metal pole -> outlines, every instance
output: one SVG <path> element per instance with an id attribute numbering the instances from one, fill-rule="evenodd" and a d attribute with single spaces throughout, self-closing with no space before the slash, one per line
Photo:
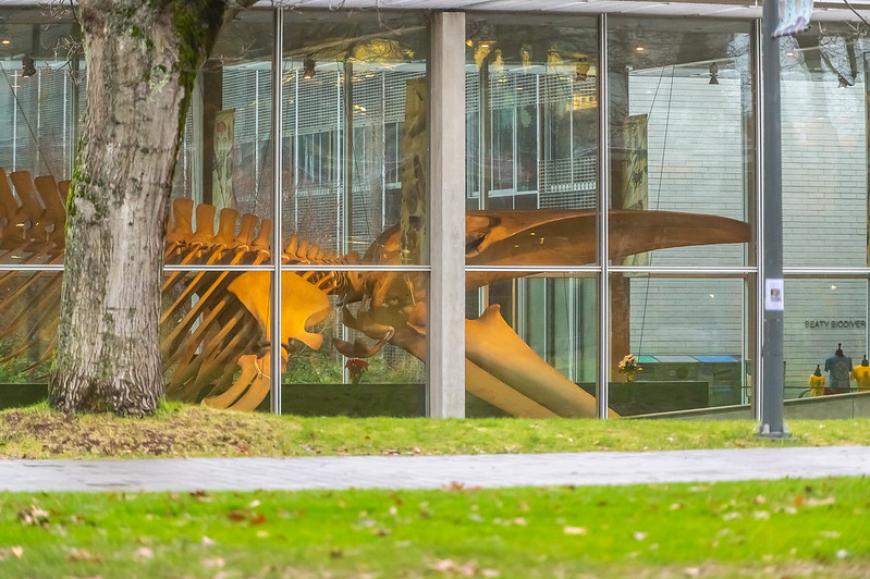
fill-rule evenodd
<path id="1" fill-rule="evenodd" d="M 610 202 L 610 190 L 608 78 L 609 71 L 608 58 L 608 22 L 606 14 L 600 14 L 599 19 L 599 93 L 598 97 L 599 115 L 599 165 L 598 169 L 599 195 L 598 235 L 600 276 L 599 281 L 599 308 L 598 337 L 599 351 L 598 366 L 597 411 L 599 419 L 607 419 L 609 411 L 610 347 L 609 314 L 609 253 L 608 222 Z"/>
<path id="2" fill-rule="evenodd" d="M 764 206 L 762 193 L 764 189 L 763 176 L 763 151 L 765 141 L 763 127 L 763 90 L 761 85 L 763 74 L 762 52 L 763 32 L 761 19 L 754 21 L 753 30 L 753 86 L 754 92 L 753 107 L 755 131 L 755 154 L 754 159 L 755 179 L 754 184 L 755 208 L 753 221 L 755 225 L 755 256 L 754 263 L 756 270 L 754 281 L 755 294 L 754 321 L 753 380 L 751 402 L 754 421 L 761 421 L 761 380 L 763 363 L 762 356 L 763 331 L 764 325 L 764 286 L 762 273 L 764 253 L 763 222 Z"/>
<path id="3" fill-rule="evenodd" d="M 776 291 L 782 292 L 783 268 L 781 143 L 781 118 L 779 41 L 772 36 L 778 21 L 778 2 L 774 0 L 765 0 L 763 8 L 762 29 L 762 127 L 764 137 L 762 175 L 763 191 L 763 260 L 759 277 L 764 283 L 764 300 L 761 384 L 760 392 L 761 418 L 758 431 L 761 436 L 776 437 L 787 436 L 784 421 L 783 308 L 776 306 Z"/>
<path id="4" fill-rule="evenodd" d="M 272 143 L 273 209 L 272 255 L 274 269 L 272 274 L 271 295 L 271 359 L 270 370 L 271 390 L 270 403 L 272 414 L 282 414 L 282 356 L 281 329 L 282 281 L 281 270 L 283 249 L 282 228 L 282 199 L 283 195 L 282 172 L 282 143 L 283 133 L 282 129 L 283 23 L 283 9 L 279 7 L 274 10 L 274 23 L 272 71 L 272 118 L 271 137 Z"/>

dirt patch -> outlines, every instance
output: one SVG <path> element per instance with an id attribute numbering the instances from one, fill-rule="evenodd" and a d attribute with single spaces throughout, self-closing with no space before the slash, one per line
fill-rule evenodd
<path id="1" fill-rule="evenodd" d="M 49 455 L 89 455 L 97 457 L 166 456 L 241 456 L 260 453 L 276 435 L 274 427 L 265 416 L 219 411 L 198 407 L 184 407 L 162 412 L 160 416 L 149 418 L 120 418 L 110 415 L 69 416 L 48 411 L 20 410 L 0 414 L 0 447 L 19 448 L 20 452 L 4 453 L 10 458 L 34 458 Z M 32 444 L 20 444 L 32 440 Z"/>

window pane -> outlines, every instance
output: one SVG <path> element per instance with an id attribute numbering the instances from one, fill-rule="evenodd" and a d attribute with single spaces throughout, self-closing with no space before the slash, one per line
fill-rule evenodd
<path id="1" fill-rule="evenodd" d="M 283 413 L 304 415 L 397 416 L 425 416 L 427 339 L 426 330 L 427 275 L 423 273 L 371 272 L 288 272 L 283 273 L 284 293 L 282 316 L 290 353 L 283 379 Z"/>
<path id="2" fill-rule="evenodd" d="M 786 398 L 802 398 L 844 393 L 857 390 L 870 390 L 870 371 L 863 371 L 868 352 L 867 328 L 868 284 L 867 279 L 830 279 L 826 280 L 788 280 L 786 284 L 787 306 L 785 313 L 784 355 L 786 363 Z M 829 406 L 830 410 L 823 412 L 822 417 L 851 417 L 851 405 L 840 406 L 835 404 Z M 813 377 L 817 369 L 819 376 Z"/>
<path id="3" fill-rule="evenodd" d="M 0 409 L 31 404 L 46 398 L 48 374 L 54 352 L 61 286 L 61 274 L 56 272 L 0 272 Z"/>
<path id="4" fill-rule="evenodd" d="M 611 260 L 616 264 L 674 266 L 687 264 L 733 266 L 751 263 L 751 230 L 747 223 L 753 199 L 753 155 L 751 22 L 666 20 L 613 18 L 609 35 L 609 64 L 612 206 L 610 221 Z"/>
<path id="5" fill-rule="evenodd" d="M 173 198 L 191 200 L 174 204 L 174 214 L 182 218 L 173 224 L 177 235 L 168 241 L 191 251 L 168 251 L 166 263 L 229 263 L 236 264 L 267 263 L 271 260 L 267 252 L 243 250 L 254 249 L 252 242 L 257 239 L 268 240 L 271 229 L 272 204 L 271 83 L 272 33 L 271 12 L 249 10 L 223 28 L 210 58 L 198 76 L 187 117 L 174 177 Z M 216 254 L 214 250 L 229 243 L 233 251 Z M 197 252 L 196 248 L 204 244 L 209 251 Z"/>
<path id="6" fill-rule="evenodd" d="M 520 278 L 520 274 L 467 272 L 466 280 L 469 291 L 467 295 L 466 350 L 466 412 L 468 416 L 521 416 L 526 417 L 595 416 L 595 396 L 597 349 L 597 283 L 594 276 L 538 275 Z"/>
<path id="7" fill-rule="evenodd" d="M 631 274 L 612 274 L 611 279 L 611 368 L 610 405 L 619 415 L 642 415 L 748 403 L 750 392 L 749 337 L 751 333 L 748 329 L 751 316 L 746 306 L 749 302 L 743 279 L 670 279 Z M 633 356 L 637 367 L 633 367 L 627 356 Z"/>
<path id="8" fill-rule="evenodd" d="M 468 265 L 586 265 L 596 263 L 598 114 L 597 24 L 595 18 L 537 17 L 524 16 L 519 24 L 516 16 L 486 14 L 467 17 L 466 84 L 467 205 L 469 234 Z"/>
<path id="9" fill-rule="evenodd" d="M 783 226 L 784 260 L 786 267 L 860 267 L 868 265 L 867 222 L 867 98 L 865 76 L 870 61 L 866 57 L 867 41 L 863 37 L 857 40 L 850 26 L 833 24 L 824 26 L 824 35 L 815 28 L 794 38 L 784 38 L 781 43 L 782 89 Z"/>
<path id="10" fill-rule="evenodd" d="M 205 272 L 167 272 L 164 277 L 160 329 L 160 344 L 167 398 L 192 403 L 202 402 L 213 407 L 240 410 L 269 410 L 270 383 L 269 379 L 270 341 L 266 328 L 270 290 L 270 272 L 209 271 Z"/>
<path id="11" fill-rule="evenodd" d="M 427 263 L 428 180 L 425 171 L 428 154 L 427 103 L 428 94 L 427 73 L 428 34 L 425 16 L 411 13 L 356 13 L 352 19 L 337 13 L 306 12 L 289 14 L 285 21 L 283 131 L 284 177 L 283 226 L 286 239 L 294 234 L 323 249 L 345 257 L 352 262 L 412 264 Z"/>
<path id="12" fill-rule="evenodd" d="M 78 62 L 68 60 L 68 51 L 75 39 L 70 14 L 57 18 L 38 8 L 0 9 L 0 263 L 58 263 L 62 261 L 66 189 L 71 172 L 79 111 L 76 96 L 83 90 Z"/>

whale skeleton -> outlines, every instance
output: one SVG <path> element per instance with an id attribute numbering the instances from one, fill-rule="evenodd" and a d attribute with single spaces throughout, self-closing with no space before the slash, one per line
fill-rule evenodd
<path id="1" fill-rule="evenodd" d="M 254 410 L 270 393 L 270 271 L 169 271 L 161 289 L 164 306 L 160 321 L 161 342 L 167 397 L 200 402 L 213 407 Z M 367 265 L 400 265 L 402 235 L 398 225 L 383 231 L 362 257 L 357 254 L 338 255 L 292 234 L 280 255 L 283 264 L 319 266 L 315 271 L 282 271 L 281 358 L 284 369 L 300 349 L 322 350 L 325 338 L 320 331 L 336 310 L 343 325 L 359 333 L 352 343 L 333 337 L 332 346 L 348 358 L 370 358 L 389 345 L 400 348 L 422 361 L 426 361 L 427 281 L 425 272 L 364 271 Z M 547 363 L 524 342 L 504 320 L 497 305 L 492 305 L 477 319 L 466 321 L 466 391 L 511 415 L 524 417 L 593 416 L 596 408 L 594 398 Z M 596 262 L 596 212 L 592 210 L 480 210 L 466 214 L 466 264 L 495 266 L 582 265 Z M 167 224 L 164 263 L 211 266 L 272 263 L 272 221 L 231 209 L 175 198 Z M 0 167 L 0 260 L 32 264 L 59 264 L 63 255 L 67 183 L 21 171 L 8 174 Z M 6 346 L 0 364 L 31 351 L 32 369 L 51 358 L 57 325 L 61 278 L 57 272 L 0 272 L 0 340 Z M 661 211 L 610 210 L 610 259 L 666 248 L 748 242 L 752 234 L 747 223 L 718 216 Z M 530 272 L 469 270 L 465 285 L 470 291 L 497 281 L 535 275 Z M 323 266 L 357 266 L 359 271 L 324 270 Z"/>

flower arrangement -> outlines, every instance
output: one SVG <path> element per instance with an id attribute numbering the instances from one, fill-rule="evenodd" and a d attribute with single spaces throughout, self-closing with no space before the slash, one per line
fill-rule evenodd
<path id="1" fill-rule="evenodd" d="M 358 358 L 349 358 L 344 367 L 349 371 L 351 382 L 354 384 L 359 384 L 364 373 L 368 370 L 369 366 L 368 362 L 364 359 Z"/>
<path id="2" fill-rule="evenodd" d="M 639 366 L 636 356 L 632 354 L 628 354 L 618 363 L 618 370 L 625 378 L 626 382 L 633 382 L 637 374 L 643 371 L 643 368 Z"/>

